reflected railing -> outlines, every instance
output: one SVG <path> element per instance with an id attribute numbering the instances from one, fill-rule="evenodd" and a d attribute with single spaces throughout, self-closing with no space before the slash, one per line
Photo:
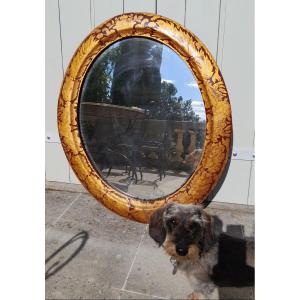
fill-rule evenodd
<path id="1" fill-rule="evenodd" d="M 102 172 L 106 177 L 110 176 L 112 168 L 120 168 L 124 170 L 132 180 L 136 182 L 143 179 L 143 168 L 147 168 L 151 170 L 156 169 L 160 180 L 165 176 L 167 170 L 179 173 L 181 171 L 191 173 L 199 161 L 201 155 L 205 129 L 205 123 L 201 122 L 170 120 L 158 120 L 148 118 L 147 113 L 144 109 L 125 107 L 101 103 L 83 102 L 81 107 L 82 121 L 82 131 L 85 137 L 85 143 L 98 171 Z"/>

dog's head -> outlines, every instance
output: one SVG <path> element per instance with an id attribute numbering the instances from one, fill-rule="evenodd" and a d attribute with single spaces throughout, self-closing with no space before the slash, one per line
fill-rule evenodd
<path id="1" fill-rule="evenodd" d="M 169 203 L 164 206 L 156 210 L 151 216 L 149 226 L 149 234 L 160 246 L 163 245 L 165 250 L 169 255 L 173 256 L 178 260 L 191 259 L 208 250 L 215 241 L 216 234 L 222 230 L 222 223 L 216 216 L 211 216 L 205 212 L 201 206 L 197 205 L 185 205 L 173 203 Z"/>

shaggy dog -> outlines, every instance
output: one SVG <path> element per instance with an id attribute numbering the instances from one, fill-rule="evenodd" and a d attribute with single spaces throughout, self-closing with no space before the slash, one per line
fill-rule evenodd
<path id="1" fill-rule="evenodd" d="M 219 299 L 217 286 L 233 286 L 237 287 L 254 285 L 254 243 L 253 239 L 239 239 L 228 235 L 222 232 L 222 222 L 218 217 L 207 214 L 200 205 L 185 205 L 173 203 L 169 203 L 154 212 L 150 218 L 149 231 L 150 236 L 161 246 L 162 245 L 167 254 L 171 256 L 171 262 L 173 262 L 174 268 L 173 275 L 179 269 L 185 273 L 194 291 L 189 297 L 191 299 Z"/>

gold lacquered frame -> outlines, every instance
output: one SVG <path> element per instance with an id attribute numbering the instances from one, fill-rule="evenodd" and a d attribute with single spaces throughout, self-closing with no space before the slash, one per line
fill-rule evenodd
<path id="1" fill-rule="evenodd" d="M 101 203 L 116 213 L 127 218 L 140 222 L 147 223 L 152 212 L 156 209 L 168 202 L 173 201 L 180 203 L 202 203 L 217 183 L 227 162 L 230 150 L 232 131 L 231 109 L 228 94 L 221 74 L 215 61 L 203 43 L 191 32 L 172 20 L 158 15 L 147 13 L 128 13 L 111 18 L 94 29 L 81 44 L 72 58 L 67 70 L 61 87 L 58 105 L 58 127 L 62 145 L 69 162 L 78 178 L 88 191 Z M 78 120 L 78 103 L 81 86 L 88 68 L 99 53 L 115 42 L 127 37 L 144 37 L 159 41 L 173 49 L 182 59 L 186 61 L 193 73 L 201 90 L 206 112 L 206 133 L 203 153 L 200 161 L 194 172 L 188 179 L 183 186 L 173 193 L 161 199 L 149 200 L 140 200 L 126 195 L 110 186 L 96 171 L 89 160 L 82 143 L 80 136 Z"/>

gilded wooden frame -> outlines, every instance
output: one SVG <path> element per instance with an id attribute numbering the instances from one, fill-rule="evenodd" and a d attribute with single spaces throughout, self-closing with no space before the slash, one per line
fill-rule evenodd
<path id="1" fill-rule="evenodd" d="M 147 13 L 128 13 L 111 18 L 97 27 L 89 34 L 76 51 L 66 71 L 60 92 L 58 104 L 58 125 L 61 142 L 68 160 L 75 173 L 83 185 L 97 200 L 117 214 L 136 221 L 147 223 L 152 212 L 167 202 L 174 201 L 181 203 L 202 203 L 217 183 L 227 162 L 230 150 L 232 131 L 231 109 L 228 94 L 220 71 L 212 56 L 202 42 L 191 32 L 177 23 L 167 18 L 158 15 Z M 140 200 L 129 196 L 113 188 L 96 172 L 89 160 L 81 142 L 78 123 L 78 101 L 82 82 L 89 67 L 98 54 L 114 42 L 127 37 L 144 37 L 159 41 L 173 49 L 182 59 L 186 61 L 196 78 L 202 94 L 206 112 L 206 134 L 203 153 L 200 161 L 194 172 L 188 179 L 183 186 L 173 193 L 161 199 L 154 200 Z"/>

